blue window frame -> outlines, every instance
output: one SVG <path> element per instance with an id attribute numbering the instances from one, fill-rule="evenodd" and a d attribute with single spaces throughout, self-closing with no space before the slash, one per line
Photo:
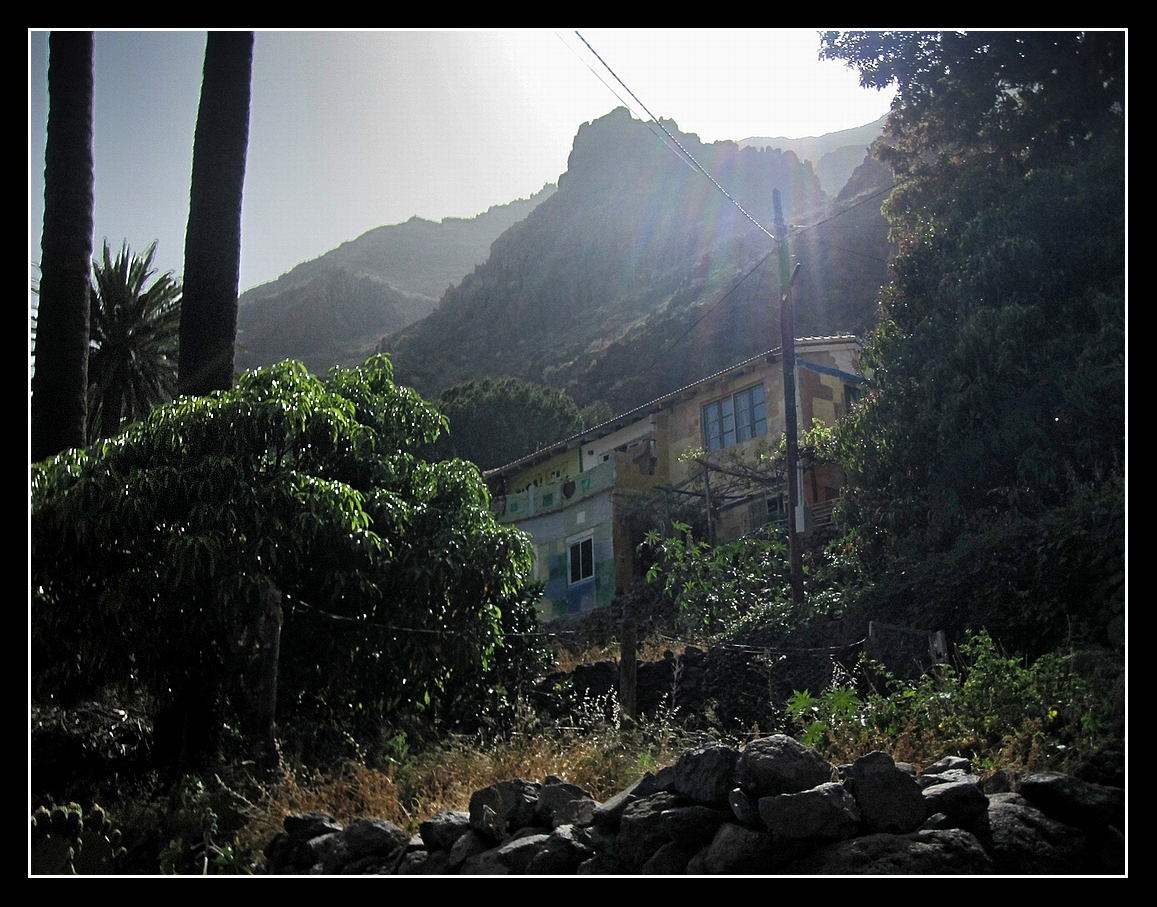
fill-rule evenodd
<path id="1" fill-rule="evenodd" d="M 719 450 L 765 435 L 767 431 L 767 422 L 765 392 L 762 384 L 758 384 L 717 401 L 704 406 L 702 418 L 705 448 L 709 451 Z"/>

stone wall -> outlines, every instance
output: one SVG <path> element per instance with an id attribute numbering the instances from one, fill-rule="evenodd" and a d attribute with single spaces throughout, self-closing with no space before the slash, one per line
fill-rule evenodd
<path id="1" fill-rule="evenodd" d="M 757 739 L 739 750 L 717 743 L 685 752 L 675 764 L 644 778 L 603 804 L 558 778 L 504 781 L 473 794 L 469 812 L 443 812 L 423 823 L 414 839 L 383 819 L 361 819 L 344 828 L 322 813 L 291 815 L 265 850 L 265 871 L 272 874 L 825 874 L 1125 874 L 1127 869 L 1123 751 L 1074 776 L 1052 773 L 1029 775 L 1011 791 L 1000 772 L 986 782 L 972 774 L 968 760 L 949 756 L 918 774 L 879 751 L 839 768 L 787 735 Z"/>

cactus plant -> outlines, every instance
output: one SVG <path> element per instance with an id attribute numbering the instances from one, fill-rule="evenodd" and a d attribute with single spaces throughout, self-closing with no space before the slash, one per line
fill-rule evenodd
<path id="1" fill-rule="evenodd" d="M 117 860 L 126 852 L 120 845 L 121 832 L 114 829 L 107 815 L 99 805 L 94 805 L 86 814 L 78 804 L 70 803 L 65 806 L 39 807 L 31 816 L 31 874 L 103 874 L 113 872 Z"/>

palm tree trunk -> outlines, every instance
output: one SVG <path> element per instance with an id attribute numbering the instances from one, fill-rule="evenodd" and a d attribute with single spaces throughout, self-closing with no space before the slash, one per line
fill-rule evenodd
<path id="1" fill-rule="evenodd" d="M 242 200 L 248 138 L 253 32 L 209 32 L 207 40 L 202 88 L 194 143 L 190 207 L 186 238 L 178 370 L 178 393 L 201 394 L 232 388 L 239 280 Z"/>
<path id="2" fill-rule="evenodd" d="M 54 32 L 50 35 L 48 81 L 49 107 L 45 161 L 45 203 L 36 346 L 36 368 L 32 379 L 31 422 L 31 460 L 38 461 L 86 443 L 87 385 L 87 361 L 89 338 L 89 282 L 94 224 L 93 103 L 94 42 L 92 32 Z"/>

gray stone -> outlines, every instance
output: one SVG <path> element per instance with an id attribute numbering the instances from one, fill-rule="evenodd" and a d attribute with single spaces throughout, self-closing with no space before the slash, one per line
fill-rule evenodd
<path id="1" fill-rule="evenodd" d="M 698 851 L 699 847 L 672 841 L 660 847 L 640 869 L 640 874 L 647 875 L 682 875 L 688 872 L 688 864 Z"/>
<path id="2" fill-rule="evenodd" d="M 405 831 L 389 821 L 378 818 L 364 818 L 356 820 L 345 829 L 344 840 L 351 860 L 357 860 L 369 856 L 386 856 L 408 843 L 409 838 Z"/>
<path id="3" fill-rule="evenodd" d="M 498 859 L 513 873 L 523 873 L 534 857 L 542 850 L 550 836 L 546 834 L 532 834 L 515 838 L 503 844 L 494 851 Z"/>
<path id="4" fill-rule="evenodd" d="M 922 831 L 904 835 L 876 834 L 850 839 L 826 846 L 784 867 L 783 871 L 792 874 L 855 875 L 864 874 L 905 875 L 976 875 L 991 874 L 994 870 L 993 862 L 976 838 L 968 832 L 960 829 Z"/>
<path id="5" fill-rule="evenodd" d="M 695 859 L 695 866 L 710 874 L 748 874 L 769 872 L 783 861 L 785 852 L 769 832 L 743 827 L 730 822 L 721 826 L 709 847 Z"/>
<path id="6" fill-rule="evenodd" d="M 469 813 L 471 827 L 487 835 L 495 841 L 501 841 L 511 832 L 534 823 L 539 785 L 520 779 L 498 783 L 477 792 L 471 797 Z"/>
<path id="7" fill-rule="evenodd" d="M 448 851 L 437 851 L 428 853 L 420 852 L 407 853 L 398 868 L 397 875 L 451 875 L 454 871 L 451 855 Z"/>
<path id="8" fill-rule="evenodd" d="M 489 837 L 472 828 L 459 837 L 452 847 L 450 853 L 450 865 L 453 870 L 459 870 L 467 860 L 487 850 L 493 845 Z"/>
<path id="9" fill-rule="evenodd" d="M 1104 786 L 1059 773 L 1038 773 L 1024 777 L 1017 787 L 1017 792 L 1050 816 L 1066 823 L 1089 829 L 1113 826 L 1123 830 L 1124 826 L 1126 797 L 1123 789 Z"/>
<path id="10" fill-rule="evenodd" d="M 926 767 L 923 771 L 922 775 L 938 775 L 950 771 L 960 771 L 966 774 L 971 774 L 971 761 L 966 758 L 958 756 L 947 756 L 930 766 Z"/>
<path id="11" fill-rule="evenodd" d="M 672 841 L 692 846 L 697 850 L 710 842 L 720 826 L 732 819 L 731 812 L 701 804 L 694 804 L 689 806 L 671 809 L 662 813 L 661 818 L 666 832 Z"/>
<path id="12" fill-rule="evenodd" d="M 621 821 L 617 847 L 618 858 L 633 871 L 638 869 L 664 844 L 670 841 L 662 816 L 664 811 L 685 805 L 675 794 L 659 792 L 630 804 L 624 810 Z"/>
<path id="13" fill-rule="evenodd" d="M 758 809 L 758 801 L 750 797 L 740 788 L 734 788 L 729 795 L 729 802 L 734 816 L 740 824 L 750 826 L 759 826 L 761 822 Z"/>
<path id="14" fill-rule="evenodd" d="M 593 820 L 594 812 L 599 804 L 585 791 L 575 785 L 557 781 L 544 783 L 538 792 L 536 819 L 538 824 L 553 828 L 563 825 L 589 825 Z"/>
<path id="15" fill-rule="evenodd" d="M 322 874 L 337 874 L 349 858 L 349 851 L 340 831 L 310 839 L 309 845 L 314 854 L 315 860 L 311 873 L 315 870 Z"/>
<path id="16" fill-rule="evenodd" d="M 618 794 L 596 807 L 592 819 L 594 824 L 604 827 L 617 828 L 626 807 L 631 803 L 654 794 L 658 791 L 653 773 L 647 772 L 632 785 Z"/>
<path id="17" fill-rule="evenodd" d="M 858 829 L 860 816 L 855 799 L 840 783 L 828 782 L 807 791 L 761 798 L 759 802 L 759 815 L 767 828 L 774 836 L 793 839 L 814 839 L 824 841 L 836 841 L 854 836 Z"/>
<path id="18" fill-rule="evenodd" d="M 328 814 L 317 812 L 287 814 L 283 822 L 284 829 L 294 840 L 306 840 L 326 834 L 343 830 L 342 826 L 338 823 Z"/>
<path id="19" fill-rule="evenodd" d="M 457 840 L 470 828 L 470 821 L 469 814 L 462 811 L 444 810 L 419 825 L 419 832 L 423 843 L 431 850 L 444 850 L 449 851 Z"/>
<path id="20" fill-rule="evenodd" d="M 921 789 L 925 789 L 929 787 L 960 781 L 979 781 L 980 779 L 970 773 L 957 769 L 947 769 L 937 774 L 924 774 L 917 776 L 916 780 Z"/>
<path id="21" fill-rule="evenodd" d="M 832 766 L 814 750 L 785 735 L 779 734 L 752 741 L 745 746 L 736 763 L 736 783 L 750 796 L 757 799 L 766 796 L 803 791 L 832 780 Z"/>
<path id="22" fill-rule="evenodd" d="M 949 820 L 965 826 L 983 816 L 988 809 L 988 799 L 980 788 L 980 779 L 974 776 L 967 776 L 960 779 L 924 788 L 922 792 L 927 814 L 943 813 Z"/>
<path id="23" fill-rule="evenodd" d="M 733 780 L 739 753 L 731 747 L 720 744 L 710 744 L 682 753 L 675 766 L 675 789 L 679 794 L 699 803 L 722 806 L 727 804 L 729 792 L 734 786 Z"/>
<path id="24" fill-rule="evenodd" d="M 1016 794 L 998 794 L 990 797 L 985 828 L 977 833 L 987 834 L 997 872 L 1009 874 L 1078 874 L 1092 871 L 1087 837 L 1083 832 L 1052 819 Z"/>
<path id="25" fill-rule="evenodd" d="M 896 768 L 891 755 L 878 751 L 866 755 L 855 761 L 848 770 L 849 787 L 857 803 L 865 829 L 869 832 L 904 834 L 919 828 L 927 817 L 927 811 L 920 787 L 912 776 Z"/>
<path id="26" fill-rule="evenodd" d="M 590 837 L 584 830 L 572 825 L 563 825 L 554 829 L 552 833 L 526 867 L 526 874 L 546 874 L 551 875 L 574 874 L 582 863 L 594 856 L 595 852 L 590 843 Z"/>
<path id="27" fill-rule="evenodd" d="M 578 867 L 577 875 L 621 875 L 626 873 L 627 869 L 614 854 L 599 852 L 589 860 L 585 861 Z"/>

